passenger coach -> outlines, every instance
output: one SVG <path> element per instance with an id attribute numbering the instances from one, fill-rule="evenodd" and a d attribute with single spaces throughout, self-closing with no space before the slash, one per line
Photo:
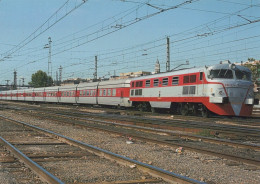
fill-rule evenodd
<path id="1" fill-rule="evenodd" d="M 250 116 L 252 113 L 253 105 L 258 104 L 258 100 L 254 98 L 253 88 L 253 84 L 251 80 L 251 72 L 248 68 L 241 66 L 237 66 L 230 63 L 222 63 L 217 65 L 186 69 L 181 70 L 134 78 L 87 83 L 81 83 L 77 85 L 57 86 L 42 88 L 34 88 L 22 90 L 18 90 L 4 91 L 0 92 L 0 99 L 5 100 L 32 101 L 39 102 L 70 103 L 113 106 L 122 107 L 135 107 L 142 111 L 155 111 L 159 109 L 168 109 L 172 112 L 179 112 L 183 115 L 191 114 L 196 115 L 199 113 L 206 117 L 212 112 L 219 115 L 240 116 Z"/>

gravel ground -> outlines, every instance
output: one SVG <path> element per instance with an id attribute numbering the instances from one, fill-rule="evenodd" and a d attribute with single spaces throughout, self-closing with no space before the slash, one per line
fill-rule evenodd
<path id="1" fill-rule="evenodd" d="M 30 169 L 26 168 L 23 164 L 15 160 L 5 149 L 0 145 L 0 184 L 47 184 L 38 179 L 38 178 Z M 4 162 L 4 161 L 7 157 L 10 158 L 14 159 L 15 161 L 13 162 Z"/>
<path id="2" fill-rule="evenodd" d="M 52 123 L 46 120 L 38 120 L 32 117 L 28 117 L 20 115 L 11 111 L 1 111 L 1 114 L 15 119 L 24 121 L 53 131 L 101 148 L 141 161 L 185 176 L 212 184 L 215 183 L 227 184 L 234 183 L 256 184 L 260 183 L 260 170 L 250 170 L 251 166 L 239 165 L 230 161 L 216 157 L 184 150 L 183 154 L 177 154 L 173 148 L 135 140 L 133 144 L 126 144 L 127 138 L 114 135 L 89 129 L 87 130 L 80 128 Z"/>
<path id="3" fill-rule="evenodd" d="M 66 153 L 69 155 L 73 155 L 73 153 L 81 153 L 79 157 L 72 158 L 70 157 L 64 160 L 57 159 L 54 161 L 51 159 L 55 157 L 48 157 L 38 163 L 44 168 L 60 179 L 65 183 L 86 183 L 93 182 L 98 183 L 106 181 L 107 182 L 120 181 L 139 180 L 143 178 L 151 179 L 152 177 L 145 174 L 136 169 L 132 168 L 128 166 L 123 166 L 109 160 L 99 157 L 81 149 L 77 147 L 71 146 L 66 144 L 66 145 L 16 145 L 17 148 L 24 153 L 36 156 L 36 157 L 43 154 L 45 155 L 62 153 Z M 55 143 L 61 143 L 55 139 L 49 139 L 45 137 L 41 134 L 34 131 L 30 132 L 21 131 L 22 127 L 13 123 L 7 124 L 10 122 L 2 122 L 1 120 L 0 125 L 2 131 L 1 134 L 6 140 L 11 140 L 11 142 L 36 142 L 35 144 L 39 142 L 44 143 Z M 15 132 L 15 136 L 11 129 L 17 130 L 21 130 L 19 132 Z M 18 180 L 13 183 L 21 183 L 19 178 Z M 11 178 L 11 176 L 5 176 L 6 179 Z M 17 167 L 17 169 L 21 169 L 21 167 Z"/>

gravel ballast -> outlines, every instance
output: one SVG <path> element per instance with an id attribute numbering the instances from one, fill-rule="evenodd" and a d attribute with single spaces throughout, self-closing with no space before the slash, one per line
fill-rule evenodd
<path id="1" fill-rule="evenodd" d="M 176 153 L 176 149 L 171 147 L 158 145 L 150 143 L 134 140 L 132 145 L 125 142 L 129 139 L 128 138 L 98 131 L 79 128 L 68 125 L 62 125 L 46 120 L 41 120 L 31 117 L 17 114 L 16 112 L 8 111 L 1 111 L 1 115 L 7 116 L 14 119 L 23 121 L 40 127 L 45 128 L 72 138 L 110 151 L 122 155 L 162 168 L 191 178 L 209 183 L 235 183 L 233 184 L 242 183 L 247 183 L 256 184 L 260 183 L 260 170 L 256 170 L 250 166 L 239 164 L 223 159 L 216 157 L 184 150 L 181 154 Z"/>

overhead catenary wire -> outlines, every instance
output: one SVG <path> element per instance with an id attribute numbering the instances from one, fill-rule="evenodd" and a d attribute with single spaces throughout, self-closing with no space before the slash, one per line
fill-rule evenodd
<path id="1" fill-rule="evenodd" d="M 199 33 L 202 35 L 206 32 L 205 30 L 206 24 L 203 28 L 201 27 L 197 29 L 193 30 L 189 31 L 191 32 L 186 32 L 186 36 L 185 37 L 185 33 L 179 34 L 183 36 L 179 37 L 175 37 L 178 35 L 174 34 L 173 33 L 172 38 L 175 38 L 170 40 L 177 46 L 177 43 L 184 45 L 184 43 L 189 43 L 189 42 L 194 44 L 197 43 L 192 41 L 197 40 L 198 42 L 201 40 L 205 40 L 214 35 L 208 35 L 204 37 L 203 36 L 195 35 Z M 225 32 L 236 28 L 238 27 L 234 27 L 230 26 L 233 24 L 227 24 L 225 25 L 221 24 L 222 27 L 219 26 L 215 31 L 215 34 L 222 33 L 217 31 L 223 29 L 223 31 L 222 32 Z M 115 56 L 120 57 L 117 55 L 127 55 L 125 54 L 120 54 L 120 52 L 123 52 L 121 48 L 121 51 L 116 51 L 118 50 L 113 51 L 115 54 Z M 247 21 L 246 23 L 248 25 L 241 25 L 245 23 L 245 21 L 241 19 L 240 22 L 241 27 L 249 25 Z M 194 37 L 192 38 L 187 37 L 188 33 L 189 35 L 190 33 L 194 34 Z M 163 42 L 164 38 L 162 38 L 161 47 L 160 46 L 157 48 L 163 48 Z M 255 48 L 249 47 L 247 47 L 247 50 L 253 49 Z M 106 55 L 106 53 L 101 52 L 100 55 Z M 78 52 L 73 50 L 70 52 Z M 204 29 L 202 33 L 202 30 L 201 32 L 199 31 L 203 29 Z M 89 56 L 90 59 L 93 56 Z M 173 39 L 177 38 L 177 40 L 175 40 Z M 141 51 L 143 49 L 140 49 L 140 53 Z M 186 51 L 184 50 L 181 51 L 184 52 Z M 228 44 L 228 42 L 224 43 L 227 44 Z M 226 29 L 225 31 L 224 29 L 225 27 Z M 146 46 L 143 47 L 146 48 Z M 205 48 L 205 47 L 206 46 L 202 47 Z M 177 52 L 180 53 L 182 53 L 181 52 Z M 163 56 L 163 55 L 164 54 L 160 55 Z M 113 58 L 113 56 L 110 57 Z M 156 58 L 156 56 L 153 57 Z M 178 62 L 178 60 L 175 61 Z M 253 22 L 256 23 L 258 22 Z M 108 66 L 110 65 L 105 65 Z M 233 25 L 235 25 L 234 23 Z M 187 51 L 189 51 L 188 49 Z M 33 62 L 32 60 L 31 62 Z M 183 38 L 185 39 L 182 39 Z M 163 49 L 162 50 L 163 52 Z M 123 62 L 122 63 L 123 65 Z"/>
<path id="2" fill-rule="evenodd" d="M 6 60 L 4 59 L 11 56 L 11 55 L 19 50 L 31 42 L 46 31 L 52 27 L 72 12 L 78 8 L 86 2 L 86 0 L 80 1 L 80 3 L 75 5 L 75 7 L 74 7 L 68 11 L 66 11 L 66 13 L 59 18 L 57 19 L 58 12 L 59 12 L 68 4 L 70 0 L 68 0 L 53 14 L 39 27 L 32 33 L 22 41 L 13 48 L 2 54 L 4 57 L 0 59 L 0 62 Z M 49 23 L 52 18 L 56 18 L 56 22 L 55 20 L 54 23 L 50 24 Z"/>

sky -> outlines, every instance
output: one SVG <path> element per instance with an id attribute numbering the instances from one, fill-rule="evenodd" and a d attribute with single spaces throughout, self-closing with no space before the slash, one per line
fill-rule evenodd
<path id="1" fill-rule="evenodd" d="M 166 42 L 166 37 L 170 38 L 170 55 L 171 69 L 178 67 L 195 67 L 216 64 L 224 60 L 235 62 L 245 61 L 249 58 L 260 59 L 260 0 L 194 0 L 190 2 L 185 0 L 90 0 L 85 2 L 81 0 L 0 0 L 0 84 L 6 84 L 6 80 L 10 80 L 9 85 L 13 80 L 13 71 L 17 70 L 18 83 L 21 83 L 21 78 L 25 78 L 25 85 L 31 80 L 31 75 L 41 69 L 48 74 L 49 48 L 43 48 L 48 46 L 48 38 L 51 37 L 51 66 L 49 72 L 55 80 L 58 67 L 62 67 L 62 79 L 75 78 L 93 78 L 95 58 L 96 55 L 98 59 L 98 77 L 107 77 L 125 72 L 146 71 L 154 71 L 156 60 L 160 61 L 162 73 L 166 70 L 167 51 Z M 189 66 L 185 65 L 186 61 L 189 61 Z"/>

